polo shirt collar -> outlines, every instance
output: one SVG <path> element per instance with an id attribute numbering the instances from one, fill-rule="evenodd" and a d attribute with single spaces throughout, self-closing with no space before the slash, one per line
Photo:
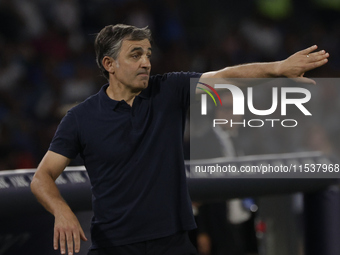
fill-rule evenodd
<path id="1" fill-rule="evenodd" d="M 110 84 L 104 84 L 106 85 L 102 86 L 101 90 L 99 91 L 99 95 L 100 99 L 104 104 L 112 109 L 115 109 L 118 105 L 119 101 L 112 99 L 107 95 L 106 91 L 109 85 Z M 148 99 L 149 97 L 149 87 L 148 87 L 139 94 L 138 97 L 140 97 L 144 99 Z"/>
<path id="2" fill-rule="evenodd" d="M 108 89 L 109 84 L 105 84 L 101 89 L 99 92 L 99 96 L 101 103 L 102 101 L 104 105 L 110 107 L 111 109 L 115 109 L 119 102 L 119 101 L 114 100 L 109 97 L 106 93 L 107 87 Z"/>
<path id="3" fill-rule="evenodd" d="M 142 91 L 141 92 L 138 96 L 144 99 L 149 99 L 150 95 L 150 83 L 149 81 L 148 87 Z"/>

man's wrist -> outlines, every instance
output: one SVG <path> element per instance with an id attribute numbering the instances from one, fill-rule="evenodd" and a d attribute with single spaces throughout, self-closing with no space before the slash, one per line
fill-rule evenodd
<path id="1" fill-rule="evenodd" d="M 283 60 L 281 61 L 272 62 L 272 69 L 271 67 L 272 73 L 270 75 L 274 77 L 283 77 L 285 76 L 284 67 L 283 69 L 284 64 Z"/>
<path id="2" fill-rule="evenodd" d="M 52 213 L 54 216 L 55 217 L 59 217 L 57 216 L 64 215 L 66 213 L 72 213 L 72 211 L 70 207 L 69 207 L 65 201 L 60 201 L 53 209 Z"/>

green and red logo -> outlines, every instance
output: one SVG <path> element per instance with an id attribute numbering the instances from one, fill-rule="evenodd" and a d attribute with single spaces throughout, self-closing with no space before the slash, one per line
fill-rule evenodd
<path id="1" fill-rule="evenodd" d="M 202 115 L 206 115 L 207 113 L 207 96 L 206 94 L 202 94 L 201 97 L 201 113 Z M 198 83 L 203 85 L 210 89 L 217 97 L 222 107 L 222 102 L 220 97 L 216 90 L 211 86 L 207 84 L 200 82 L 198 82 Z M 215 106 L 217 106 L 217 104 L 215 98 L 210 91 L 204 88 L 198 87 L 197 88 L 202 90 L 208 94 L 212 99 L 214 102 Z"/>

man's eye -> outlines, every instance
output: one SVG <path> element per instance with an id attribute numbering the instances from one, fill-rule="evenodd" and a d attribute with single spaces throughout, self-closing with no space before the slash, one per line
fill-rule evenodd
<path id="1" fill-rule="evenodd" d="M 139 54 L 135 54 L 131 56 L 133 57 L 131 58 L 137 59 L 141 56 Z"/>
<path id="2" fill-rule="evenodd" d="M 147 56 L 150 60 L 151 56 L 151 55 L 147 55 Z"/>

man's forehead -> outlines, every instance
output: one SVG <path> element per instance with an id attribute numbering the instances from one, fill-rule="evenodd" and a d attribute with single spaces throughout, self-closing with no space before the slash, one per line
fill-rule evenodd
<path id="1" fill-rule="evenodd" d="M 122 49 L 125 49 L 126 51 L 130 51 L 136 48 L 140 48 L 146 51 L 151 50 L 151 45 L 148 39 L 141 40 L 135 41 L 137 40 L 132 40 L 124 39 L 122 42 Z"/>

